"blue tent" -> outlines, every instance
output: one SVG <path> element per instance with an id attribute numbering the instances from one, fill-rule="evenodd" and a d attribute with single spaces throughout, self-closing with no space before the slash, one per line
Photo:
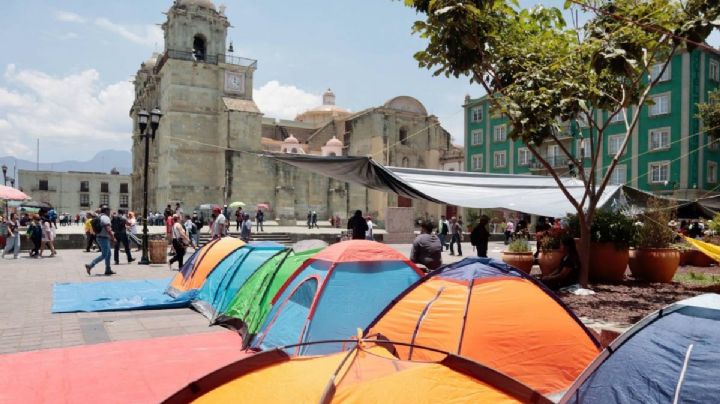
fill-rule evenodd
<path id="1" fill-rule="evenodd" d="M 311 341 L 349 338 L 356 335 L 358 329 L 363 329 L 401 292 L 420 278 L 422 274 L 406 257 L 384 244 L 363 240 L 353 240 L 334 244 L 310 258 L 288 278 L 273 300 L 273 305 L 251 346 L 255 348 L 265 349 Z M 332 344 L 306 345 L 289 351 L 302 354 L 325 354 L 342 350 L 342 343 Z"/>
<path id="2" fill-rule="evenodd" d="M 251 242 L 234 251 L 222 260 L 208 276 L 192 304 L 200 312 L 213 322 L 218 314 L 223 313 L 240 288 L 255 271 L 266 261 L 287 248 L 274 242 Z"/>
<path id="3" fill-rule="evenodd" d="M 590 365 L 577 380 L 562 399 L 562 403 L 704 403 L 719 402 L 720 395 L 720 294 L 706 294 L 677 302 L 645 318 L 615 340 Z"/>

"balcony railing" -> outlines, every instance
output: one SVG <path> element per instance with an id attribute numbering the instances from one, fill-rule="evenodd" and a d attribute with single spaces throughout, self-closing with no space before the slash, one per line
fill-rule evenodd
<path id="1" fill-rule="evenodd" d="M 552 168 L 567 168 L 570 161 L 567 157 L 563 156 L 544 156 L 543 158 L 547 161 Z M 530 163 L 530 169 L 547 169 L 539 160 L 532 159 Z"/>
<path id="2" fill-rule="evenodd" d="M 257 61 L 252 59 L 231 55 L 220 54 L 218 55 L 202 55 L 189 51 L 169 49 L 160 58 L 154 69 L 155 74 L 159 73 L 162 67 L 168 58 L 191 61 L 199 63 L 216 64 L 220 63 L 231 64 L 246 67 L 250 69 L 257 69 Z"/>

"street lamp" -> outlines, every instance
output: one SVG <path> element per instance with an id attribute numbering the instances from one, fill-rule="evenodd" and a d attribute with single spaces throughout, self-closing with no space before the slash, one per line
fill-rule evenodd
<path id="1" fill-rule="evenodd" d="M 8 167 L 4 164 L 2 166 L 2 170 L 4 183 L 5 187 L 7 184 L 7 175 L 6 177 Z"/>
<path id="2" fill-rule="evenodd" d="M 143 243 L 143 250 L 142 257 L 138 264 L 143 265 L 150 265 L 148 253 L 148 248 L 149 240 L 147 223 L 148 209 L 148 200 L 149 146 L 149 141 L 155 138 L 155 133 L 159 126 L 160 119 L 163 113 L 157 108 L 155 108 L 149 113 L 144 109 L 138 112 L 138 125 L 140 132 L 140 136 L 144 138 L 145 142 L 144 180 L 143 197 L 143 233 L 142 237 Z M 150 129 L 149 133 L 145 130 L 149 127 Z"/>

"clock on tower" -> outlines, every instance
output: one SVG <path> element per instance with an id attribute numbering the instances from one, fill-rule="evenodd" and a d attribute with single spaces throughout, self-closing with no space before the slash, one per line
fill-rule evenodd
<path id="1" fill-rule="evenodd" d="M 225 74 L 225 92 L 230 93 L 234 93 L 239 94 L 244 93 L 245 77 L 244 73 L 240 73 L 236 72 L 226 71 Z"/>

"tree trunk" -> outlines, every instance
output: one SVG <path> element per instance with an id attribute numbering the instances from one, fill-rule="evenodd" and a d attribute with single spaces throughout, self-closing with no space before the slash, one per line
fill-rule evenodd
<path id="1" fill-rule="evenodd" d="M 591 222 L 587 221 L 583 214 L 582 216 L 579 216 L 580 228 L 580 247 L 578 252 L 580 260 L 581 266 L 579 277 L 579 283 L 583 288 L 587 288 L 588 284 L 590 267 L 590 253 L 591 231 Z"/>

